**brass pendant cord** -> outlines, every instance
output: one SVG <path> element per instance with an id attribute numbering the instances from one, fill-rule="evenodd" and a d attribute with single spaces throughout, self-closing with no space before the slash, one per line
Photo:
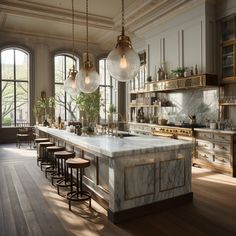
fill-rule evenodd
<path id="1" fill-rule="evenodd" d="M 86 0 L 86 60 L 89 61 L 88 52 L 88 0 Z"/>
<path id="2" fill-rule="evenodd" d="M 75 50 L 74 35 L 74 0 L 72 0 L 72 40 L 73 54 L 73 69 L 75 69 Z"/>
<path id="3" fill-rule="evenodd" d="M 121 21 L 122 25 L 122 36 L 126 35 L 125 34 L 124 27 L 124 0 L 122 0 L 122 23 Z"/>

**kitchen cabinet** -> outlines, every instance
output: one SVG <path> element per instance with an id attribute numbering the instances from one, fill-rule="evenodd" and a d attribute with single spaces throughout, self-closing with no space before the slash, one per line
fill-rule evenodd
<path id="1" fill-rule="evenodd" d="M 193 164 L 197 164 L 197 165 L 209 168 L 225 174 L 232 175 L 230 176 L 236 177 L 236 131 L 222 131 L 206 129 L 195 129 L 195 154 L 193 157 Z"/>
<path id="2" fill-rule="evenodd" d="M 236 24 L 235 22 L 236 18 L 235 16 L 232 16 L 221 21 L 221 59 L 222 63 L 221 65 L 222 83 L 229 83 L 236 82 L 236 32 L 235 28 Z"/>

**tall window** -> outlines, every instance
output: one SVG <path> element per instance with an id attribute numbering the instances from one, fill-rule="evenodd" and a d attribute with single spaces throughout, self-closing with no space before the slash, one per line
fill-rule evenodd
<path id="1" fill-rule="evenodd" d="M 117 104 L 117 83 L 109 74 L 107 68 L 107 62 L 106 58 L 99 60 L 99 72 L 101 80 L 99 90 L 100 88 L 101 100 L 102 105 L 100 108 L 100 122 L 107 122 L 108 116 L 109 106 L 112 104 L 116 106 Z"/>
<path id="2" fill-rule="evenodd" d="M 55 98 L 56 102 L 55 111 L 55 117 L 57 117 L 60 115 L 62 119 L 69 121 L 73 120 L 77 120 L 79 115 L 79 110 L 77 106 L 76 105 L 76 97 L 66 94 L 64 90 L 64 82 L 66 79 L 68 75 L 69 71 L 73 66 L 73 57 L 69 55 L 63 54 L 59 54 L 61 55 L 56 55 L 54 58 L 54 69 L 55 79 L 54 77 L 55 85 Z M 77 63 L 76 68 L 79 68 L 79 61 L 77 58 L 76 63 Z"/>
<path id="3" fill-rule="evenodd" d="M 25 51 L 21 49 L 12 47 L 10 48 L 6 48 L 1 51 L 1 106 L 2 118 L 1 122 L 2 127 L 10 126 L 29 125 L 30 121 L 29 115 L 29 54 Z"/>

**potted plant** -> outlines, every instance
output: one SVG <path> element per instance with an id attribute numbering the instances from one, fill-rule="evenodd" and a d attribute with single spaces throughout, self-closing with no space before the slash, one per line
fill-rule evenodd
<path id="1" fill-rule="evenodd" d="M 100 95 L 99 90 L 94 91 L 96 92 L 90 93 L 85 93 L 81 92 L 77 98 L 77 100 L 76 101 L 79 108 L 82 113 L 84 127 L 82 128 L 88 127 L 90 128 L 84 129 L 83 130 L 83 131 L 90 132 L 92 131 L 95 126 L 95 125 L 98 120 L 100 108 Z"/>
<path id="2" fill-rule="evenodd" d="M 52 121 L 54 116 L 55 100 L 55 98 L 53 97 L 45 97 L 47 98 L 42 98 L 36 101 L 36 102 L 34 105 L 33 110 L 36 120 L 36 122 L 42 123 L 44 120 L 44 123 L 48 119 Z"/>
<path id="3" fill-rule="evenodd" d="M 113 123 L 113 117 L 115 113 L 116 115 L 116 107 L 112 104 L 110 104 L 108 111 L 108 123 L 111 124 Z"/>
<path id="4" fill-rule="evenodd" d="M 147 82 L 151 82 L 152 80 L 152 76 L 148 76 L 147 78 Z"/>
<path id="5" fill-rule="evenodd" d="M 177 69 L 176 70 L 172 70 L 171 69 L 172 75 L 173 73 L 176 78 L 183 77 L 184 77 L 184 73 L 187 69 L 187 67 L 177 67 Z"/>

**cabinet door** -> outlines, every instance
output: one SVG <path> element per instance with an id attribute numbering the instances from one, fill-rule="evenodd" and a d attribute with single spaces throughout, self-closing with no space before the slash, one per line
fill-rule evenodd
<path id="1" fill-rule="evenodd" d="M 234 17 L 232 17 L 226 20 L 221 23 L 221 36 L 222 42 L 235 39 L 235 31 L 234 26 L 235 28 L 235 22 Z"/>
<path id="2" fill-rule="evenodd" d="M 235 53 L 235 45 L 231 44 L 232 45 L 223 46 L 222 51 L 222 77 L 225 78 L 230 77 L 234 77 L 234 73 Z"/>

